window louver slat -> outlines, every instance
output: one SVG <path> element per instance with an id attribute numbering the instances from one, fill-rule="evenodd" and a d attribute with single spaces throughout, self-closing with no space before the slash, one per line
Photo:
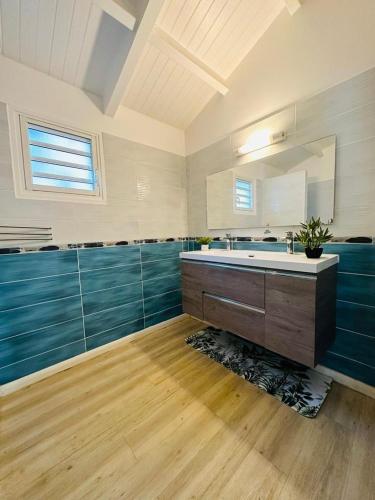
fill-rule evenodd
<path id="1" fill-rule="evenodd" d="M 30 123 L 29 122 L 27 131 L 29 143 L 29 153 L 31 165 L 32 183 L 38 186 L 49 186 L 54 189 L 62 189 L 92 191 L 96 191 L 96 181 L 92 158 L 92 145 L 89 139 L 46 128 Z"/>

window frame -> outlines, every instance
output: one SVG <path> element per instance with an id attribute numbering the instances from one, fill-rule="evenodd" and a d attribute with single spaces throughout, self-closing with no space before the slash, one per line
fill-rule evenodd
<path id="1" fill-rule="evenodd" d="M 30 114 L 13 110 L 8 106 L 8 118 L 10 129 L 10 136 L 15 194 L 17 198 L 82 203 L 105 204 L 106 200 L 105 177 L 102 138 L 101 134 L 81 130 L 75 127 L 34 116 Z M 28 126 L 33 124 L 49 129 L 58 133 L 84 138 L 89 140 L 91 144 L 91 158 L 97 187 L 93 191 L 69 188 L 61 188 L 34 184 L 32 178 L 32 170 L 29 149 L 30 144 L 28 134 Z"/>
<path id="2" fill-rule="evenodd" d="M 256 194 L 255 183 L 253 179 L 245 179 L 234 175 L 233 188 L 233 207 L 234 213 L 242 214 L 255 213 L 256 201 Z M 241 181 L 247 183 L 251 186 L 252 198 L 252 207 L 248 208 L 241 208 L 237 207 L 237 200 L 236 202 L 237 194 L 237 181 Z"/>

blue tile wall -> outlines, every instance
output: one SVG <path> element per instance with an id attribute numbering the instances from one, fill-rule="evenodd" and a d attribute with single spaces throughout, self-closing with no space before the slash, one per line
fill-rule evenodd
<path id="1" fill-rule="evenodd" d="M 176 316 L 182 313 L 181 298 L 181 282 L 179 252 L 188 248 L 188 241 L 136 245 L 0 255 L 0 385 L 9 382 L 120 338 Z"/>

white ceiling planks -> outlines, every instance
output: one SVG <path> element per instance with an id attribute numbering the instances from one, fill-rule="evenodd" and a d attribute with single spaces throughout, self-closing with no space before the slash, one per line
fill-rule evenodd
<path id="1" fill-rule="evenodd" d="M 301 0 L 0 0 L 0 51 L 6 56 L 101 97 L 104 112 L 113 117 L 121 103 L 135 110 L 184 130 L 217 92 L 224 94 L 228 91 L 228 78 L 286 5 L 292 14 L 301 4 Z"/>
<path id="2" fill-rule="evenodd" d="M 69 83 L 75 84 L 81 54 L 84 44 L 88 22 L 92 5 L 92 0 L 0 0 L 2 35 L 3 44 L 2 51 L 4 55 Z"/>
<path id="3" fill-rule="evenodd" d="M 181 128 L 186 128 L 199 113 L 217 91 L 224 94 L 228 91 L 226 81 L 285 6 L 284 0 L 166 0 L 149 41 L 146 51 L 140 59 L 139 66 L 123 101 L 124 104 L 138 111 Z M 175 71 L 180 66 L 185 67 L 185 71 Z M 170 61 L 174 60 L 175 66 Z"/>

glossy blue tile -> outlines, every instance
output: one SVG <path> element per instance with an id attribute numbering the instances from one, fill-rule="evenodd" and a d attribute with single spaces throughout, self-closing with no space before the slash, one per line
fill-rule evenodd
<path id="1" fill-rule="evenodd" d="M 143 318 L 138 320 L 128 323 L 99 334 L 86 338 L 86 344 L 88 350 L 94 349 L 102 345 L 109 343 L 141 330 L 143 330 L 144 326 L 144 322 Z"/>
<path id="2" fill-rule="evenodd" d="M 171 308 L 181 304 L 182 300 L 180 289 L 179 291 L 175 291 L 160 295 L 145 299 L 144 303 L 144 307 L 145 315 L 146 316 L 159 312 L 163 310 Z"/>
<path id="3" fill-rule="evenodd" d="M 141 254 L 142 262 L 156 261 L 156 260 L 176 258 L 179 257 L 179 254 L 182 250 L 182 245 L 181 241 L 177 242 L 171 242 L 147 244 L 141 245 Z"/>
<path id="4" fill-rule="evenodd" d="M 362 274 L 375 275 L 375 245 L 367 244 L 357 244 L 345 243 L 341 244 L 337 243 L 331 243 L 323 246 L 325 253 L 338 254 L 340 255 L 340 260 L 338 268 L 338 271 L 343 272 L 355 273 Z"/>
<path id="5" fill-rule="evenodd" d="M 200 250 L 201 246 L 195 241 L 193 240 L 189 240 L 189 251 L 191 251 Z"/>
<path id="6" fill-rule="evenodd" d="M 5 255 L 0 255 L 0 283 L 9 281 L 22 280 L 76 272 L 78 271 L 77 262 L 77 250 L 68 250 L 66 251 L 36 252 Z"/>
<path id="7" fill-rule="evenodd" d="M 4 368 L 0 369 L 0 384 L 4 384 L 20 378 L 43 369 L 65 360 L 71 358 L 84 352 L 85 350 L 85 345 L 84 341 L 79 341 L 72 344 L 67 345 L 36 356 L 32 358 L 10 365 Z"/>
<path id="8" fill-rule="evenodd" d="M 359 304 L 375 306 L 375 276 L 359 275 L 354 274 L 338 273 L 337 292 L 337 298 L 343 300 L 357 303 Z"/>
<path id="9" fill-rule="evenodd" d="M 375 386 L 375 369 L 367 365 L 358 362 L 354 360 L 343 357 L 327 351 L 321 364 L 336 371 L 343 373 L 348 376 L 361 381 L 372 386 Z"/>
<path id="10" fill-rule="evenodd" d="M 151 262 L 147 262 L 142 265 L 142 272 L 144 280 L 152 279 L 165 277 L 170 275 L 180 273 L 181 262 L 179 258 L 177 259 L 167 259 L 159 261 Z"/>
<path id="11" fill-rule="evenodd" d="M 250 250 L 267 251 L 286 252 L 286 244 L 281 242 L 234 242 L 234 249 L 239 250 Z"/>
<path id="12" fill-rule="evenodd" d="M 146 328 L 159 323 L 180 315 L 182 314 L 182 307 L 183 306 L 179 305 L 177 306 L 172 308 L 164 311 L 159 312 L 159 313 L 148 316 L 145 317 L 145 326 Z"/>
<path id="13" fill-rule="evenodd" d="M 59 323 L 78 318 L 82 316 L 81 300 L 80 296 L 77 296 L 26 307 L 0 312 L 0 339 L 2 339 Z"/>
<path id="14" fill-rule="evenodd" d="M 80 275 L 82 289 L 82 293 L 86 293 L 106 289 L 138 282 L 141 280 L 141 266 L 137 264 L 129 266 L 109 268 L 105 269 L 81 272 Z"/>
<path id="15" fill-rule="evenodd" d="M 169 292 L 180 289 L 181 287 L 181 277 L 180 273 L 161 278 L 143 281 L 143 293 L 145 299 L 152 296 Z"/>
<path id="16" fill-rule="evenodd" d="M 19 335 L 0 341 L 0 367 L 21 361 L 23 359 L 37 355 L 64 345 L 84 339 L 83 324 L 82 318 L 77 320 L 69 321 L 62 324 L 41 329 L 34 333 Z"/>
<path id="17" fill-rule="evenodd" d="M 143 301 L 139 301 L 131 303 L 125 305 L 85 316 L 85 332 L 86 336 L 94 335 L 119 326 L 143 317 Z"/>
<path id="18" fill-rule="evenodd" d="M 84 314 L 89 314 L 103 310 L 127 304 L 128 303 L 142 300 L 142 287 L 141 282 L 133 284 L 90 293 L 82 295 Z"/>
<path id="19" fill-rule="evenodd" d="M 17 307 L 27 306 L 38 303 L 72 296 L 80 294 L 80 289 L 78 273 L 64 275 L 13 282 L 0 284 L 0 311 Z"/>
<path id="20" fill-rule="evenodd" d="M 222 241 L 212 241 L 214 242 L 210 243 L 209 247 L 213 249 L 226 249 L 226 242 Z"/>
<path id="21" fill-rule="evenodd" d="M 337 301 L 336 310 L 336 326 L 344 329 L 374 337 L 375 337 L 375 308 L 370 306 L 355 304 L 341 301 Z"/>
<path id="22" fill-rule="evenodd" d="M 371 337 L 355 333 L 337 328 L 335 341 L 333 345 L 329 348 L 330 352 L 346 357 L 371 366 L 375 368 L 375 336 Z"/>
<path id="23" fill-rule="evenodd" d="M 140 263 L 140 250 L 139 246 L 130 245 L 132 246 L 119 246 L 99 248 L 90 248 L 78 250 L 79 258 L 79 266 L 81 271 L 110 267 L 126 265 L 131 265 Z"/>

